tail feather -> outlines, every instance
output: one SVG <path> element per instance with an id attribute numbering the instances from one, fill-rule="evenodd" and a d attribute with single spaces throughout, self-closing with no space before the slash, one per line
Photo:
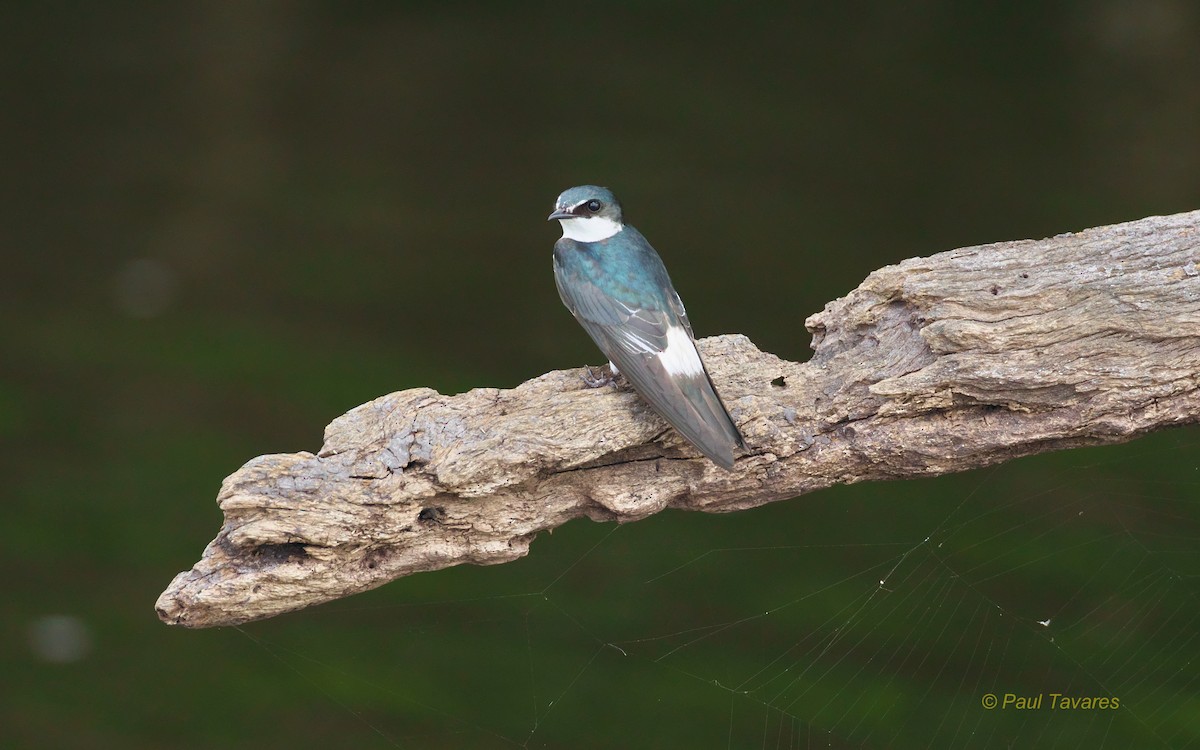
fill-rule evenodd
<path id="1" fill-rule="evenodd" d="M 723 404 L 707 373 L 683 377 L 669 376 L 665 372 L 658 374 L 648 388 L 637 379 L 630 378 L 635 388 L 666 421 L 708 458 L 728 470 L 734 466 L 734 449 L 745 449 L 745 441 Z"/>

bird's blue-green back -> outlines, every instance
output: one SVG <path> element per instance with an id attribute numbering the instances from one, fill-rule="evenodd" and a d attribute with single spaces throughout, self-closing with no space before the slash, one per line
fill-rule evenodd
<path id="1" fill-rule="evenodd" d="M 562 300 L 601 349 L 653 408 L 706 456 L 727 469 L 733 466 L 733 448 L 744 448 L 744 441 L 715 389 L 695 347 L 692 330 L 681 301 L 658 254 L 635 228 L 626 225 L 608 239 L 584 243 L 564 237 L 555 244 L 555 278 Z"/>
<path id="2" fill-rule="evenodd" d="M 662 260 L 637 229 L 626 225 L 623 230 L 607 240 L 591 243 L 583 243 L 564 238 L 557 242 L 555 248 L 556 276 L 569 279 L 574 283 L 590 283 L 620 302 L 639 308 L 664 310 L 670 307 L 669 296 L 675 292 Z"/>

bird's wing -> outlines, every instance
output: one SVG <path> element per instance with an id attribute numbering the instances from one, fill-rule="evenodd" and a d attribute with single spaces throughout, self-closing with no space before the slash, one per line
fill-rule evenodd
<path id="1" fill-rule="evenodd" d="M 690 337 L 694 340 L 694 336 L 691 325 L 682 301 L 677 292 L 672 288 L 668 296 L 668 302 L 673 311 L 677 314 L 680 319 L 683 326 L 687 331 Z"/>
<path id="2" fill-rule="evenodd" d="M 584 277 L 574 276 L 567 282 L 559 272 L 556 277 L 563 301 L 600 348 L 658 413 L 704 454 L 724 468 L 732 468 L 734 447 L 745 447 L 742 438 L 715 390 L 698 353 L 687 320 L 670 304 L 660 308 L 627 304 L 605 293 Z"/>

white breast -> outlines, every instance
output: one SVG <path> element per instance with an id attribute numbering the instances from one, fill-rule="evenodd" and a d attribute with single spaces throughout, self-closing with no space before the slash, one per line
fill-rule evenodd
<path id="1" fill-rule="evenodd" d="M 604 217 L 596 216 L 589 217 L 577 217 L 559 220 L 563 229 L 563 237 L 581 242 L 596 242 L 610 238 L 623 229 L 623 224 Z"/>

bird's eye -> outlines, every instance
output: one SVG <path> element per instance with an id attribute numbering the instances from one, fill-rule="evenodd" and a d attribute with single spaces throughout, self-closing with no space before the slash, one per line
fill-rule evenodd
<path id="1" fill-rule="evenodd" d="M 598 200 L 593 199 L 587 202 L 586 207 L 589 212 L 595 213 L 601 210 L 603 204 Z"/>

